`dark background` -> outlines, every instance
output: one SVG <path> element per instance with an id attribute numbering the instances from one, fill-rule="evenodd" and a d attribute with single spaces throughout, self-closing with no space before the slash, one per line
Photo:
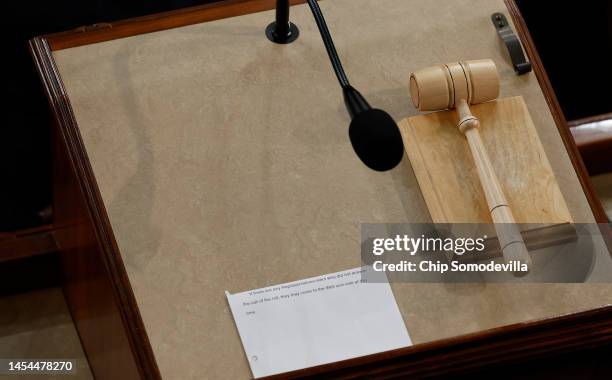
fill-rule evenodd
<path id="1" fill-rule="evenodd" d="M 572 120 L 612 112 L 612 0 L 554 1 L 516 0 L 524 17 L 567 120 Z"/>
<path id="2" fill-rule="evenodd" d="M 4 106 L 5 120 L 0 141 L 0 170 L 3 180 L 0 190 L 0 231 L 9 231 L 36 226 L 45 221 L 40 212 L 49 206 L 51 200 L 50 157 L 50 116 L 44 95 L 27 49 L 27 40 L 37 35 L 61 31 L 95 23 L 113 21 L 215 1 L 207 0 L 176 0 L 172 1 L 114 0 L 55 0 L 57 1 L 9 2 L 5 4 L 4 32 L 6 86 Z M 517 0 L 530 30 L 567 119 L 572 120 L 612 112 L 612 0 L 595 0 L 554 2 L 530 0 Z M 471 374 L 465 378 L 588 379 L 612 378 L 612 346 L 595 349 Z M 22 291 L 32 287 L 58 285 L 57 271 L 48 270 L 58 265 L 51 256 L 42 256 L 0 265 L 0 288 Z M 35 268 L 47 268 L 44 272 L 30 273 Z M 36 264 L 36 260 L 45 262 Z"/>

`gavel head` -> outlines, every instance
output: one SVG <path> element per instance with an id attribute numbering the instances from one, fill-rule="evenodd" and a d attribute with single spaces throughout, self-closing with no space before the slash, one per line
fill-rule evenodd
<path id="1" fill-rule="evenodd" d="M 494 62 L 489 59 L 448 63 L 419 70 L 411 74 L 410 81 L 410 91 L 413 104 L 419 111 L 434 111 L 453 108 L 462 99 L 466 100 L 468 104 L 474 104 L 486 102 L 497 98 L 499 94 L 499 76 Z"/>

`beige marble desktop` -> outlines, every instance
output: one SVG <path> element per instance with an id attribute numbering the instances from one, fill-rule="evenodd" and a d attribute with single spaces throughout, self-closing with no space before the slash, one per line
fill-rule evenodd
<path id="1" fill-rule="evenodd" d="M 14 295 L 0 297 L 0 358 L 31 359 L 65 359 L 76 360 L 76 373 L 69 375 L 0 375 L 0 379 L 37 380 L 43 379 L 53 380 L 57 379 L 88 380 L 93 378 L 61 290 L 57 288 L 53 288 Z"/>
<path id="2" fill-rule="evenodd" d="M 301 29 L 300 39 L 288 46 L 272 44 L 262 35 L 274 12 L 264 12 L 54 52 L 69 97 L 162 375 L 165 379 L 200 379 L 204 373 L 213 378 L 241 379 L 251 376 L 223 291 L 237 292 L 359 266 L 360 222 L 426 222 L 430 219 L 408 159 L 388 173 L 373 172 L 362 165 L 354 155 L 347 136 L 348 116 L 316 27 L 306 6 L 293 6 L 291 18 Z M 408 97 L 409 72 L 436 63 L 491 57 L 498 65 L 502 80 L 502 96 L 523 95 L 575 222 L 590 222 L 594 220 L 534 75 L 515 76 L 503 47 L 489 19 L 493 12 L 507 10 L 502 0 L 420 1 L 388 0 L 330 0 L 321 3 L 349 77 L 373 105 L 388 110 L 396 120 L 416 113 Z M 413 340 L 416 344 L 512 323 L 578 311 L 612 303 L 611 285 L 497 285 L 393 284 L 394 293 Z M 600 252 L 601 266 L 607 265 L 607 253 Z"/>

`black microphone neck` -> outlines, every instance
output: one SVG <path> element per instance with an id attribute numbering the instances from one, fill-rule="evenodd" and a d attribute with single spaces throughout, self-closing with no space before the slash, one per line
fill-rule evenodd
<path id="1" fill-rule="evenodd" d="M 371 109 L 371 107 L 364 97 L 361 94 L 361 93 L 351 86 L 349 85 L 343 87 L 344 101 L 351 118 L 352 119 L 361 113 L 367 111 Z"/>
<path id="2" fill-rule="evenodd" d="M 401 134 L 393 118 L 385 112 L 379 109 L 373 109 L 360 92 L 351 86 L 344 71 L 322 12 L 316 0 L 307 0 L 310 7 L 340 86 L 342 87 L 345 104 L 352 121 L 349 126 L 349 137 L 354 150 L 365 165 L 374 170 L 385 171 L 392 169 L 402 160 L 404 147 Z M 277 43 L 287 43 L 293 41 L 297 36 L 297 28 L 292 24 L 287 24 L 295 29 L 295 33 L 288 33 L 286 28 L 289 14 L 289 0 L 277 0 L 277 21 L 269 26 L 267 30 L 268 38 Z M 279 24 L 283 24 L 284 28 L 279 28 Z"/>

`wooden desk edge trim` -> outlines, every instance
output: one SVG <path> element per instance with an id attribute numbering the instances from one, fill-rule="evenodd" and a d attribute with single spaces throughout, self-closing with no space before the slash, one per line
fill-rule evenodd
<path id="1" fill-rule="evenodd" d="M 612 160 L 610 160 L 610 153 L 612 150 L 612 124 L 608 126 L 597 125 L 604 121 L 612 121 L 608 119 L 603 118 L 599 120 L 591 122 L 569 122 L 572 135 L 581 155 L 583 161 L 588 169 L 590 176 L 608 173 L 612 172 Z"/>
<path id="2" fill-rule="evenodd" d="M 155 358 L 121 257 L 111 227 L 94 175 L 81 138 L 73 111 L 57 69 L 50 46 L 44 38 L 33 38 L 29 44 L 33 59 L 40 76 L 54 117 L 60 132 L 62 142 L 66 150 L 72 167 L 64 170 L 73 170 L 88 208 L 89 218 L 88 223 L 92 223 L 96 236 L 96 243 L 101 250 L 102 260 L 111 289 L 107 289 L 112 295 L 124 327 L 124 331 L 130 346 L 128 352 L 132 352 L 136 366 L 142 379 L 161 379 Z M 71 297 L 67 296 L 66 300 L 71 310 L 85 353 L 89 357 L 100 352 L 95 351 L 98 346 L 106 346 L 98 342 L 86 342 L 80 328 L 80 320 L 75 317 Z M 92 309 L 85 313 L 95 316 L 98 311 L 91 305 L 87 305 Z M 98 378 L 98 369 L 91 365 L 93 376 Z M 98 251 L 87 254 L 96 255 Z"/>
<path id="3" fill-rule="evenodd" d="M 612 125 L 608 125 L 612 122 L 612 113 L 607 113 L 569 121 L 568 122 L 576 144 L 587 167 L 591 176 L 612 172 L 612 161 L 608 158 L 612 149 Z M 606 126 L 600 125 L 606 121 Z"/>
<path id="4" fill-rule="evenodd" d="M 603 113 L 605 114 L 601 114 L 583 118 L 577 119 L 575 119 L 568 121 L 568 125 L 572 128 L 581 126 L 585 124 L 589 124 L 599 122 L 605 121 L 612 120 L 612 113 Z"/>
<path id="5" fill-rule="evenodd" d="M 531 61 L 534 72 L 539 83 L 567 152 L 569 156 L 597 223 L 608 223 L 608 219 L 591 181 L 589 175 L 572 136 L 569 125 L 561 109 L 560 105 L 536 48 L 528 28 L 515 0 L 504 0 L 515 25 L 518 34 L 528 56 Z M 612 251 L 612 244 L 609 231 L 603 236 L 606 236 L 606 242 L 609 251 Z"/>
<path id="6" fill-rule="evenodd" d="M 15 260 L 28 258 L 34 256 L 52 253 L 57 251 L 57 245 L 54 236 L 54 229 L 52 224 L 46 224 L 37 227 L 19 230 L 17 231 L 0 233 L 0 263 L 7 262 Z"/>
<path id="7" fill-rule="evenodd" d="M 65 93 L 51 51 L 97 42 L 249 13 L 273 8 L 273 0 L 231 0 L 226 2 L 179 12 L 171 12 L 133 20 L 141 26 L 130 26 L 130 20 L 115 23 L 112 32 L 108 29 L 85 31 L 73 31 L 34 38 L 29 44 L 47 93 L 48 99 L 58 126 L 63 131 L 66 148 L 72 160 L 80 186 L 86 197 L 98 238 L 103 245 L 106 265 L 123 323 L 142 378 L 159 379 L 160 375 L 114 236 L 68 99 Z M 511 360 L 521 360 L 526 357 L 595 346 L 612 341 L 612 307 L 607 306 L 584 312 L 514 325 L 372 355 L 280 375 L 272 378 L 289 378 L 338 375 L 347 378 L 359 376 L 403 376 L 410 373 L 439 374 L 497 364 Z M 530 38 L 525 36 L 526 28 L 513 0 L 505 0 L 525 44 L 541 86 L 569 155 L 596 219 L 602 220 L 603 208 L 596 197 L 557 101 Z M 484 340 L 490 340 L 496 349 L 479 350 Z M 546 329 L 538 339 L 530 339 L 538 329 Z M 90 342 L 82 341 L 85 351 L 90 347 Z M 474 351 L 485 358 L 474 359 Z M 564 326 L 564 331 L 556 330 L 560 325 Z"/>
<path id="8" fill-rule="evenodd" d="M 440 376 L 511 363 L 598 346 L 609 342 L 612 335 L 612 306 L 608 305 L 597 309 L 495 328 L 470 334 L 449 338 L 385 352 L 262 378 L 266 380 L 324 377 L 338 379 L 361 378 L 378 379 Z"/>
<path id="9" fill-rule="evenodd" d="M 60 50 L 84 45 L 169 29 L 210 21 L 275 9 L 275 0 L 227 0 L 214 3 L 191 7 L 145 16 L 109 23 L 99 23 L 89 26 L 81 27 L 68 31 L 50 34 L 43 36 L 48 42 L 52 51 Z M 292 5 L 304 3 L 306 0 L 289 0 Z M 264 34 L 265 26 L 262 26 L 262 37 Z"/>

